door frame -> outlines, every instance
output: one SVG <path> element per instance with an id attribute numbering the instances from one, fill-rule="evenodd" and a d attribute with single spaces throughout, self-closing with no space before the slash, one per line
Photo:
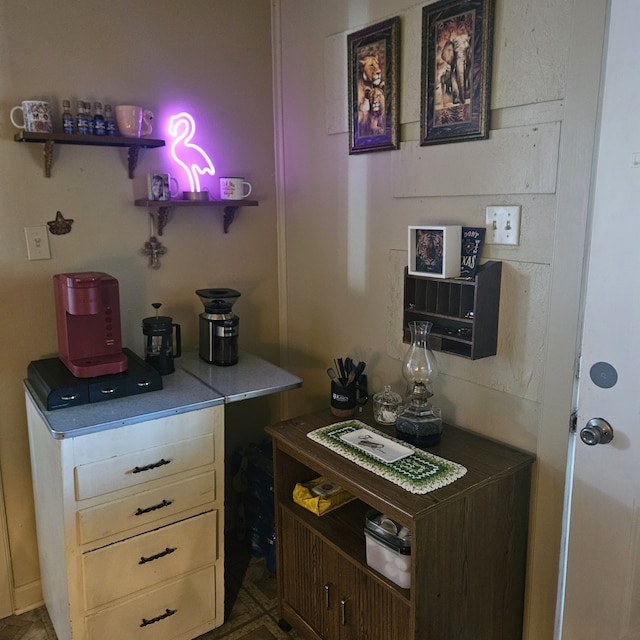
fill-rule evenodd
<path id="1" fill-rule="evenodd" d="M 568 463 L 574 441 L 571 420 L 574 409 L 584 304 L 584 293 L 593 189 L 592 180 L 597 136 L 601 80 L 609 0 L 587 0 L 574 3 L 574 30 L 570 44 L 570 58 L 567 68 L 565 111 L 558 177 L 550 308 L 547 336 L 547 351 L 541 415 L 541 438 L 539 452 L 551 455 L 551 449 L 556 449 L 555 460 L 559 473 L 542 491 L 570 490 L 572 469 Z M 563 497 L 561 519 L 555 519 L 554 541 L 560 541 L 556 603 L 554 638 L 560 639 L 566 571 L 565 521 L 568 516 L 567 503 Z"/>
<path id="2" fill-rule="evenodd" d="M 0 619 L 8 616 L 14 614 L 13 589 L 12 570 L 9 539 L 8 533 L 1 468 L 0 471 Z"/>
<path id="3" fill-rule="evenodd" d="M 572 31 L 568 37 L 564 108 L 559 153 L 553 252 L 550 272 L 549 309 L 545 334 L 546 350 L 539 421 L 537 479 L 531 525 L 531 559 L 528 576 L 526 628 L 525 637 L 551 637 L 553 629 L 546 626 L 553 623 L 558 634 L 558 618 L 561 614 L 564 579 L 561 569 L 564 565 L 563 552 L 564 487 L 571 436 L 570 431 L 583 305 L 583 284 L 590 215 L 592 166 L 596 139 L 600 82 L 608 0 L 575 0 L 572 7 Z M 550 597 L 549 586 L 558 583 L 557 599 Z M 546 629 L 539 629 L 544 619 Z"/>

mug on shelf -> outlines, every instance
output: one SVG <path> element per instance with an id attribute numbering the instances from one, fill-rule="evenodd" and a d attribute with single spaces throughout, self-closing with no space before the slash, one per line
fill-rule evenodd
<path id="1" fill-rule="evenodd" d="M 31 100 L 22 101 L 21 105 L 12 108 L 10 114 L 11 121 L 14 126 L 27 132 L 47 133 L 51 133 L 53 130 L 51 107 L 49 103 L 45 101 Z M 14 113 L 22 112 L 22 123 L 18 122 L 14 117 Z"/>
<path id="2" fill-rule="evenodd" d="M 252 188 L 251 184 L 242 177 L 220 177 L 220 198 L 223 200 L 240 200 L 246 198 L 251 194 Z"/>
<path id="3" fill-rule="evenodd" d="M 148 174 L 148 199 L 156 201 L 166 201 L 177 197 L 179 193 L 179 185 L 177 179 L 168 174 L 154 173 L 152 174 Z"/>
<path id="4" fill-rule="evenodd" d="M 118 105 L 115 107 L 116 119 L 120 135 L 126 137 L 138 137 L 147 136 L 152 133 L 152 128 L 151 121 L 154 116 L 153 112 L 142 107 L 133 105 Z"/>

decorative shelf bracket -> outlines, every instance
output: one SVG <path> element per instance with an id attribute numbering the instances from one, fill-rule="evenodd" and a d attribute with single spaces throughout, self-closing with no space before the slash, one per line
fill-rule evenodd
<path id="1" fill-rule="evenodd" d="M 224 233 L 227 234 L 230 226 L 233 222 L 235 218 L 235 214 L 238 207 L 236 206 L 224 206 L 223 225 Z"/>

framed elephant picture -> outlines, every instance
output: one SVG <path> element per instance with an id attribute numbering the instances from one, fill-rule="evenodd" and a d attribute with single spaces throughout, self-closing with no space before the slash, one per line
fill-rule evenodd
<path id="1" fill-rule="evenodd" d="M 396 17 L 347 35 L 348 74 L 350 154 L 384 150 L 398 149 L 399 76 L 398 72 L 399 56 L 399 38 L 400 18 Z"/>
<path id="2" fill-rule="evenodd" d="M 489 130 L 491 71 L 493 40 L 493 0 L 442 0 L 423 7 L 422 18 L 421 120 L 420 146 L 489 138 Z"/>

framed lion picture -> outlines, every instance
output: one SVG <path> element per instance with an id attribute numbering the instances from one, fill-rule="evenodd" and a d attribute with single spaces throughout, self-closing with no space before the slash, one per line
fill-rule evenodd
<path id="1" fill-rule="evenodd" d="M 398 134 L 399 90 L 398 83 L 400 17 L 396 17 L 347 35 L 348 64 L 349 116 L 350 154 L 384 150 L 398 149 Z"/>
<path id="2" fill-rule="evenodd" d="M 421 126 L 420 144 L 424 146 L 435 144 L 488 138 L 489 130 L 491 70 L 493 31 L 493 0 L 441 0 L 423 7 L 422 25 Z"/>

